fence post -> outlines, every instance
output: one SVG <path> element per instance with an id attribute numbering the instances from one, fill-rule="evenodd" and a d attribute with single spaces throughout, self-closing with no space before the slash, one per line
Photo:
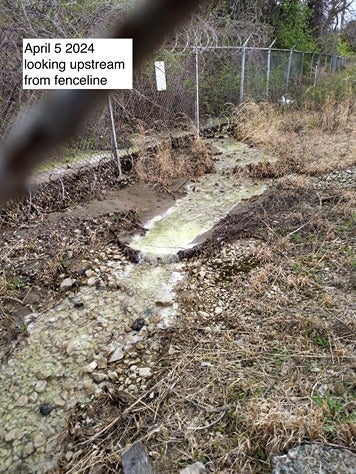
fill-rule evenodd
<path id="1" fill-rule="evenodd" d="M 112 146 L 114 156 L 116 161 L 119 174 L 119 177 L 123 176 L 122 175 L 122 171 L 120 158 L 118 153 L 118 149 L 116 133 L 115 126 L 113 110 L 112 105 L 111 96 L 109 93 L 108 98 L 108 106 L 110 121 L 111 126 Z"/>
<path id="2" fill-rule="evenodd" d="M 240 91 L 239 104 L 243 104 L 244 94 L 244 88 L 245 70 L 246 50 L 246 48 L 247 44 L 250 39 L 251 35 L 250 35 L 243 45 L 242 48 L 241 70 L 240 79 Z"/>
<path id="3" fill-rule="evenodd" d="M 301 69 L 300 76 L 303 76 L 304 62 L 305 56 L 305 52 L 302 53 L 301 65 Z"/>
<path id="4" fill-rule="evenodd" d="M 195 46 L 195 100 L 195 120 L 197 131 L 198 137 L 200 134 L 200 113 L 199 92 L 199 48 Z"/>
<path id="5" fill-rule="evenodd" d="M 317 77 L 319 65 L 319 60 L 316 64 L 315 68 L 314 83 L 314 88 L 316 87 L 317 81 Z"/>
<path id="6" fill-rule="evenodd" d="M 270 75 L 271 57 L 271 49 L 275 42 L 277 38 L 275 38 L 268 48 L 267 65 L 267 69 L 266 88 L 266 93 L 267 99 L 269 96 L 269 91 Z"/>
<path id="7" fill-rule="evenodd" d="M 312 53 L 311 65 L 310 70 L 310 78 L 312 77 L 313 71 L 313 65 L 315 53 Z"/>
<path id="8" fill-rule="evenodd" d="M 293 53 L 293 51 L 295 47 L 295 44 L 290 51 L 288 63 L 287 75 L 286 80 L 286 86 L 285 90 L 286 94 L 288 92 L 288 88 L 290 77 L 291 68 Z"/>

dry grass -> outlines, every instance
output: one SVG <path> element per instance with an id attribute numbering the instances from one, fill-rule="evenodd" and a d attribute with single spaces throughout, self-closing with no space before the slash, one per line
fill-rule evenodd
<path id="1" fill-rule="evenodd" d="M 347 168 L 355 164 L 356 160 L 356 103 L 353 76 L 340 79 L 343 88 L 339 91 L 336 85 L 326 92 L 312 89 L 307 92 L 299 105 L 290 108 L 278 106 L 268 103 L 259 103 L 249 102 L 236 109 L 234 115 L 235 130 L 234 134 L 237 139 L 250 144 L 278 157 L 279 161 L 275 164 L 263 164 L 249 167 L 251 177 L 279 177 L 292 172 L 302 173 L 308 175 L 315 175 L 329 172 L 333 170 Z"/>
<path id="2" fill-rule="evenodd" d="M 172 140 L 170 136 L 157 137 L 153 139 L 154 135 L 151 130 L 147 130 L 141 126 L 135 138 L 135 143 L 139 150 L 135 161 L 134 168 L 138 180 L 142 182 L 153 183 L 156 185 L 165 187 L 170 184 L 175 179 L 183 177 L 195 177 L 200 176 L 212 170 L 212 162 L 211 157 L 205 144 L 201 138 L 194 134 L 187 139 L 183 147 L 176 150 L 172 145 Z"/>

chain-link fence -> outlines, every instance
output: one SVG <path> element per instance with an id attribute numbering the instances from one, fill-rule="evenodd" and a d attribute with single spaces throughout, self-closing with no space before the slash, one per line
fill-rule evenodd
<path id="1" fill-rule="evenodd" d="M 293 95 L 299 85 L 315 85 L 321 70 L 328 73 L 346 66 L 347 60 L 343 57 L 292 50 L 285 50 L 270 48 L 252 48 L 244 47 L 217 47 L 195 48 L 181 52 L 161 50 L 157 55 L 135 79 L 135 88 L 131 91 L 125 91 L 114 96 L 115 107 L 114 114 L 118 137 L 125 143 L 125 139 L 130 136 L 139 122 L 145 126 L 154 130 L 181 128 L 183 117 L 193 122 L 198 130 L 210 123 L 214 118 L 222 116 L 229 104 L 238 105 L 248 99 L 257 100 L 288 101 L 289 94 Z M 164 64 L 165 90 L 157 90 L 155 67 L 156 60 Z"/>
<path id="2" fill-rule="evenodd" d="M 284 101 L 292 100 L 297 90 L 317 83 L 319 72 L 330 73 L 346 66 L 347 59 L 337 56 L 291 50 L 276 49 L 271 46 L 266 48 L 248 47 L 247 42 L 242 46 L 208 47 L 161 49 L 134 78 L 134 89 L 129 91 L 119 91 L 110 98 L 109 106 L 104 106 L 97 110 L 78 138 L 69 145 L 57 160 L 52 158 L 51 164 L 40 167 L 36 182 L 55 177 L 54 169 L 65 166 L 71 170 L 85 166 L 93 167 L 99 158 L 105 162 L 114 158 L 120 172 L 121 157 L 129 150 L 127 155 L 131 156 L 144 132 L 149 141 L 160 136 L 190 130 L 200 131 L 222 118 L 231 105 L 235 106 L 249 99 L 257 100 Z M 19 86 L 20 93 L 11 95 L 0 92 L 0 135 L 6 134 L 20 106 L 25 110 L 39 99 L 38 91 L 21 91 Z"/>

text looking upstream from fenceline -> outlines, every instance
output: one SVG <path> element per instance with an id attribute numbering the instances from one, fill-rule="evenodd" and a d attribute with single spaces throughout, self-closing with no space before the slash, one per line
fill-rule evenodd
<path id="1" fill-rule="evenodd" d="M 120 89 L 132 89 L 132 39 L 98 39 L 23 39 L 23 89 L 30 89 L 91 88 Z"/>

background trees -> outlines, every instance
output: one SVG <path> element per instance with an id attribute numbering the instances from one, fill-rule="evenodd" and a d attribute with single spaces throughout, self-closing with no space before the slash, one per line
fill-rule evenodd
<path id="1" fill-rule="evenodd" d="M 184 48 L 196 45 L 241 45 L 249 38 L 249 46 L 266 46 L 276 38 L 276 46 L 280 48 L 290 48 L 295 45 L 296 49 L 331 53 L 335 52 L 335 43 L 339 45 L 338 54 L 356 52 L 356 18 L 351 8 L 356 5 L 356 0 L 211 0 L 210 4 L 205 4 L 201 11 L 177 32 L 167 39 L 166 46 Z M 1 0 L 0 31 L 0 136 L 20 107 L 29 102 L 34 93 L 21 90 L 22 39 L 32 37 L 77 37 L 104 34 L 106 27 L 112 18 L 123 17 L 128 8 L 138 0 Z M 99 25 L 104 25 L 101 33 Z"/>

